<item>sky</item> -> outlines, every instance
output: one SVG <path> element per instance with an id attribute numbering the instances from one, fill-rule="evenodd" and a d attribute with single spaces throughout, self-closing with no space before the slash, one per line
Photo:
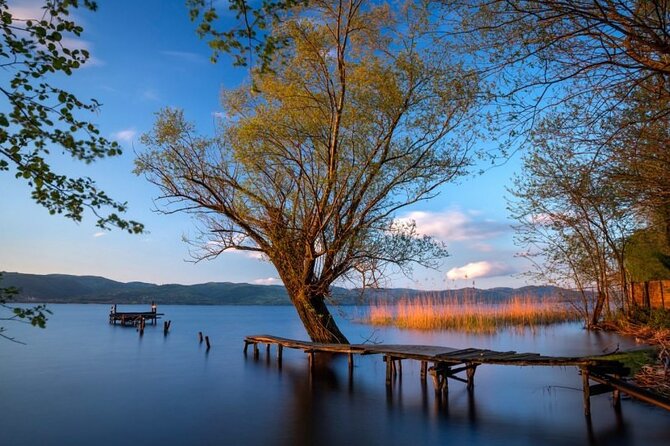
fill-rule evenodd
<path id="1" fill-rule="evenodd" d="M 101 276 L 124 282 L 135 281 L 159 283 L 245 282 L 263 284 L 281 284 L 271 263 L 241 252 L 225 253 L 215 259 L 194 263 L 184 239 L 196 234 L 194 222 L 186 215 L 166 215 L 156 212 L 157 188 L 132 172 L 136 155 L 144 150 L 139 141 L 141 134 L 151 129 L 157 111 L 165 107 L 181 108 L 202 134 L 212 134 L 215 129 L 215 115 L 222 112 L 219 99 L 222 89 L 234 87 L 245 79 L 246 69 L 233 67 L 228 58 L 222 57 L 217 64 L 210 63 L 207 44 L 198 38 L 183 0 L 101 0 L 95 13 L 79 11 L 74 16 L 85 29 L 77 45 L 90 51 L 93 59 L 67 79 L 57 79 L 52 82 L 84 99 L 95 98 L 103 105 L 97 113 L 86 117 L 98 126 L 104 136 L 118 141 L 124 150 L 123 155 L 87 165 L 56 156 L 50 160 L 53 167 L 71 175 L 92 177 L 112 198 L 127 202 L 129 209 L 125 217 L 143 222 L 148 232 L 138 236 L 118 231 L 103 231 L 95 226 L 95 219 L 90 215 L 80 223 L 50 214 L 31 200 L 29 186 L 7 173 L 0 173 L 0 271 L 46 274 L 54 273 Z M 505 286 L 517 287 L 528 283 L 522 273 L 530 268 L 530 263 L 514 255 L 522 249 L 513 245 L 513 222 L 508 219 L 506 188 L 521 165 L 516 154 L 505 165 L 442 187 L 438 197 L 400 212 L 396 217 L 415 220 L 419 231 L 445 242 L 450 254 L 438 270 L 415 269 L 411 277 L 398 274 L 389 277 L 386 286 L 425 289 L 450 289 L 471 286 L 486 288 Z M 37 1 L 10 0 L 9 5 L 16 16 L 36 14 L 41 3 Z M 0 73 L 0 80 L 6 83 L 6 74 Z"/>

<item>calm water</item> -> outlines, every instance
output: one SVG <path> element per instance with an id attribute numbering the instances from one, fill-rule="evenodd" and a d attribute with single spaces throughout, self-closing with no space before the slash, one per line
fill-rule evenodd
<path id="1" fill-rule="evenodd" d="M 353 380 L 349 380 L 345 357 L 322 367 L 310 378 L 304 353 L 285 349 L 282 369 L 278 368 L 273 354 L 267 359 L 263 348 L 258 362 L 242 353 L 244 335 L 265 333 L 306 340 L 305 332 L 291 307 L 231 307 L 163 306 L 158 308 L 172 321 L 172 332 L 164 338 L 161 326 L 148 326 L 142 339 L 135 330 L 107 324 L 108 305 L 52 305 L 53 315 L 46 330 L 10 325 L 10 333 L 29 343 L 26 347 L 0 340 L 0 445 L 133 444 L 180 445 L 433 445 L 577 445 L 584 444 L 670 445 L 670 413 L 624 398 L 622 416 L 615 415 L 607 394 L 592 398 L 592 421 L 589 425 L 582 414 L 581 380 L 575 368 L 562 368 L 481 366 L 477 371 L 474 395 L 470 397 L 461 383 L 451 381 L 448 404 L 437 406 L 431 386 L 422 390 L 417 362 L 403 361 L 403 375 L 389 394 L 386 389 L 384 364 L 379 356 L 357 357 Z M 370 338 L 389 343 L 414 343 L 538 352 L 559 355 L 578 355 L 631 346 L 632 342 L 607 334 L 586 332 L 571 324 L 530 332 L 507 332 L 492 336 L 477 336 L 454 333 L 426 333 L 385 329 L 374 332 L 369 326 L 353 323 L 347 315 L 340 315 L 342 329 L 353 343 Z M 208 354 L 196 339 L 198 330 L 210 336 L 213 345 Z"/>

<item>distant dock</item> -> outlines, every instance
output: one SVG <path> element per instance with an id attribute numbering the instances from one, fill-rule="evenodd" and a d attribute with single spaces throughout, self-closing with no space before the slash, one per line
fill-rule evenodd
<path id="1" fill-rule="evenodd" d="M 277 347 L 277 362 L 281 365 L 283 348 L 301 349 L 308 355 L 310 372 L 314 369 L 314 356 L 319 353 L 344 354 L 348 355 L 349 375 L 353 376 L 354 355 L 382 355 L 386 366 L 386 385 L 390 390 L 394 376 L 402 373 L 402 360 L 420 360 L 420 377 L 424 382 L 429 374 L 433 381 L 436 398 L 448 397 L 449 379 L 465 383 L 469 392 L 474 389 L 475 370 L 481 365 L 542 366 L 562 367 L 575 366 L 579 368 L 582 377 L 584 414 L 590 416 L 590 400 L 592 396 L 611 392 L 613 404 L 616 411 L 620 411 L 620 392 L 626 393 L 630 396 L 670 411 L 670 400 L 622 380 L 622 377 L 629 374 L 629 370 L 619 361 L 600 359 L 596 357 L 563 357 L 545 356 L 535 353 L 518 353 L 514 351 L 501 352 L 474 348 L 459 349 L 439 346 L 413 345 L 353 344 L 327 344 L 302 341 L 267 335 L 255 335 L 244 338 L 244 354 L 252 345 L 254 358 L 259 357 L 259 344 L 264 344 L 269 358 L 271 344 Z M 465 371 L 465 377 L 456 375 Z M 591 381 L 598 383 L 592 385 Z"/>
<path id="2" fill-rule="evenodd" d="M 109 324 L 117 324 L 117 322 L 125 326 L 138 326 L 142 325 L 148 321 L 154 325 L 156 325 L 159 318 L 165 314 L 161 313 L 158 313 L 156 304 L 152 302 L 151 307 L 151 311 L 145 312 L 139 312 L 135 311 L 129 312 L 121 312 L 117 311 L 117 304 L 113 305 L 109 314 Z"/>

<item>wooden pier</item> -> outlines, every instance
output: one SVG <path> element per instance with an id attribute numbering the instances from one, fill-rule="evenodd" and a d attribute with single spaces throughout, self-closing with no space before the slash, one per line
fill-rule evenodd
<path id="1" fill-rule="evenodd" d="M 165 314 L 161 313 L 158 313 L 156 303 L 151 303 L 151 311 L 145 312 L 139 312 L 135 311 L 131 312 L 117 312 L 117 305 L 113 305 L 109 314 L 109 324 L 117 324 L 117 322 L 125 326 L 138 326 L 142 325 L 148 321 L 155 325 L 156 325 L 159 318 Z"/>
<path id="2" fill-rule="evenodd" d="M 353 373 L 354 355 L 381 355 L 386 365 L 386 385 L 390 387 L 395 376 L 402 373 L 402 360 L 420 360 L 420 380 L 426 380 L 429 374 L 432 379 L 436 397 L 440 398 L 448 396 L 449 379 L 465 383 L 469 391 L 473 391 L 476 368 L 482 365 L 543 366 L 573 366 L 578 367 L 582 376 L 585 415 L 590 417 L 590 397 L 605 393 L 612 393 L 612 399 L 615 410 L 620 410 L 620 396 L 622 392 L 651 404 L 670 410 L 670 400 L 651 393 L 620 379 L 629 374 L 629 370 L 619 361 L 606 360 L 595 357 L 565 357 L 545 356 L 535 353 L 518 353 L 514 351 L 502 352 L 475 348 L 459 349 L 447 347 L 423 345 L 325 344 L 288 339 L 269 335 L 246 336 L 244 343 L 244 354 L 251 345 L 255 359 L 259 356 L 259 345 L 265 344 L 268 356 L 271 344 L 277 347 L 277 361 L 281 364 L 283 347 L 302 350 L 308 355 L 310 372 L 313 368 L 315 355 L 319 353 L 344 354 L 348 356 L 349 374 Z M 465 376 L 457 376 L 465 372 Z M 591 381 L 598 383 L 592 385 Z"/>

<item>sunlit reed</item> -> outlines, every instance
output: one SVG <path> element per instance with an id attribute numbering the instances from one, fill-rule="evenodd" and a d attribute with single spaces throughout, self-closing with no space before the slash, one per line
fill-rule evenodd
<path id="1" fill-rule="evenodd" d="M 579 320 L 580 316 L 574 308 L 556 298 L 545 298 L 541 299 L 521 296 L 517 296 L 499 303 L 492 303 L 480 301 L 438 297 L 404 298 L 394 303 L 379 302 L 370 306 L 365 322 L 378 326 L 395 326 L 400 328 L 426 330 L 454 330 L 473 333 L 493 333 L 502 328 L 515 327 L 532 327 Z"/>

